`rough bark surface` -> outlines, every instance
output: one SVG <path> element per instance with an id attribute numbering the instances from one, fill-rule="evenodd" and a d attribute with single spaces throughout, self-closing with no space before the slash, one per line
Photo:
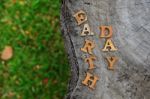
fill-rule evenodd
<path id="1" fill-rule="evenodd" d="M 65 42 L 66 49 L 68 53 L 68 57 L 70 61 L 71 67 L 71 71 L 72 75 L 70 80 L 68 93 L 66 97 L 68 99 L 150 99 L 150 0 L 62 0 L 61 16 L 62 32 Z M 94 53 L 97 58 L 97 62 L 95 60 L 96 68 L 93 73 L 99 75 L 100 79 L 97 83 L 95 90 L 91 90 L 86 86 L 82 85 L 82 80 L 84 80 L 88 68 L 88 64 L 84 63 L 82 58 L 86 53 L 81 52 L 80 48 L 83 47 L 84 41 L 85 39 L 89 39 L 93 40 L 96 44 L 96 48 L 94 49 Z M 105 53 L 101 50 L 104 45 L 104 41 L 99 38 L 100 33 L 99 26 L 102 25 L 111 25 L 113 28 L 113 40 L 118 49 L 118 51 L 111 53 Z M 91 37 L 92 36 L 81 37 L 80 34 L 84 25 L 78 26 L 73 16 L 73 15 L 80 10 L 84 10 L 88 17 L 88 22 L 95 35 Z M 119 61 L 117 62 L 115 70 L 111 71 L 107 70 L 107 63 L 104 58 L 111 55 L 119 56 Z"/>

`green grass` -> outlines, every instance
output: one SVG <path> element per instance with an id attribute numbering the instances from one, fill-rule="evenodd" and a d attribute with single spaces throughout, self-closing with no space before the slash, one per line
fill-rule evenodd
<path id="1" fill-rule="evenodd" d="M 0 53 L 6 45 L 12 46 L 14 50 L 14 54 L 12 59 L 6 62 L 0 61 L 0 99 L 63 99 L 67 89 L 67 85 L 70 72 L 69 71 L 69 67 L 68 63 L 64 49 L 64 46 L 60 31 L 59 17 L 60 15 L 60 0 L 0 0 Z"/>

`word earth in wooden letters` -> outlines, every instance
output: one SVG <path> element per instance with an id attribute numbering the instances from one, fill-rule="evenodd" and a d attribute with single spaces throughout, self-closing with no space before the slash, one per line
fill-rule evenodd
<path id="1" fill-rule="evenodd" d="M 82 51 L 91 55 L 93 55 L 87 58 L 85 58 L 85 63 L 86 61 L 89 65 L 89 68 L 87 69 L 92 70 L 95 68 L 94 62 L 96 59 L 96 57 L 94 56 L 92 51 L 95 47 L 95 43 L 93 41 L 86 39 L 83 48 L 81 48 L 81 52 Z M 87 86 L 92 89 L 95 89 L 96 84 L 98 80 L 98 76 L 96 76 L 87 72 L 86 75 L 86 77 L 84 81 L 82 81 L 82 84 Z M 78 24 L 79 25 L 80 25 L 87 21 L 87 17 L 84 11 L 80 10 L 82 11 L 77 12 L 74 16 Z M 95 34 L 91 31 L 89 24 L 85 23 L 87 24 L 84 24 L 83 31 L 82 29 L 81 36 L 91 36 Z"/>

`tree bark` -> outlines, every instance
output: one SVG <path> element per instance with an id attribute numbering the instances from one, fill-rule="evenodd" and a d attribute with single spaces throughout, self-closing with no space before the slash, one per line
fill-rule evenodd
<path id="1" fill-rule="evenodd" d="M 66 99 L 149 99 L 150 95 L 150 0 L 62 0 L 61 14 L 61 18 L 62 32 L 64 38 L 66 50 L 67 52 L 71 67 L 71 79 L 69 83 L 68 94 L 66 95 Z M 89 87 L 82 84 L 82 81 L 85 79 L 88 68 L 88 64 L 84 62 L 84 58 L 86 54 L 79 50 L 84 46 L 85 39 L 89 39 L 95 42 L 96 46 L 93 52 L 96 57 L 97 58 L 95 62 L 96 68 L 93 73 L 99 76 L 99 80 L 96 84 L 96 88 L 93 90 L 89 89 Z M 103 52 L 102 50 L 106 42 L 98 36 L 100 36 L 100 31 L 99 27 L 104 25 L 113 27 L 113 35 L 112 39 L 119 51 L 113 52 Z M 96 34 L 93 36 L 89 36 L 81 37 L 80 35 L 84 25 L 78 25 L 73 15 L 80 10 L 85 11 L 88 18 L 87 22 L 90 26 L 91 30 Z M 115 66 L 115 70 L 111 71 L 107 69 L 107 62 L 105 59 L 105 57 L 114 55 L 118 57 L 119 59 Z"/>

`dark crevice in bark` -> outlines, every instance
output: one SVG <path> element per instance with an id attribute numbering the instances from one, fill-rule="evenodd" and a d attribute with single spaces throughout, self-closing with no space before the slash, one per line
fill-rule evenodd
<path id="1" fill-rule="evenodd" d="M 70 62 L 71 68 L 71 78 L 68 85 L 68 90 L 67 94 L 68 93 L 66 97 L 66 99 L 70 99 L 72 97 L 71 95 L 77 84 L 79 75 L 79 65 L 77 61 L 77 58 L 75 53 L 75 49 L 73 43 L 71 39 L 70 31 L 69 27 L 70 27 L 68 23 L 69 23 L 72 21 L 70 20 L 72 16 L 71 15 L 69 12 L 69 10 L 67 6 L 66 5 L 67 0 L 62 0 L 61 15 L 61 23 L 62 21 L 61 26 L 61 30 L 65 43 L 65 47 L 68 54 L 69 64 Z"/>

